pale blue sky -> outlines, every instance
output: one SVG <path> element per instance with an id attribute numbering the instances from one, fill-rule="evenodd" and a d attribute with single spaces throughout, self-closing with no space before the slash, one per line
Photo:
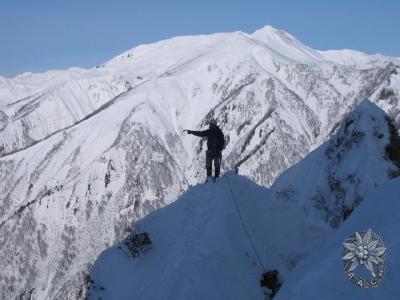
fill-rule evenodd
<path id="1" fill-rule="evenodd" d="M 400 56 L 400 1 L 394 0 L 280 0 L 248 1 L 208 0 L 163 0 L 156 1 L 148 0 L 0 0 L 0 75 L 9 77 L 25 71 L 43 71 L 49 69 L 62 69 L 74 66 L 89 67 L 99 64 L 130 48 L 139 44 L 152 42 L 178 35 L 236 31 L 251 32 L 267 24 L 287 31 L 309 46 L 319 49 L 335 49 L 350 48 L 372 53 L 380 53 L 393 56 Z"/>

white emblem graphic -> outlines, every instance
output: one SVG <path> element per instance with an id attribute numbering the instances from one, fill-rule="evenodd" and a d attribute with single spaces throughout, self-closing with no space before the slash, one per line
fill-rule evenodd
<path id="1" fill-rule="evenodd" d="M 367 231 L 353 234 L 343 242 L 343 253 L 342 260 L 343 258 L 345 272 L 349 279 L 355 284 L 363 288 L 376 287 L 383 277 L 385 271 L 387 254 L 382 239 L 370 229 Z M 355 273 L 360 267 L 364 268 L 364 266 L 371 276 L 369 279 L 365 279 Z"/>

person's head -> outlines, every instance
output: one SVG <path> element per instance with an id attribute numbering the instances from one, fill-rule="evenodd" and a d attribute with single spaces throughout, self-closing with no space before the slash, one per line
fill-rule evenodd
<path id="1" fill-rule="evenodd" d="M 215 119 L 211 117 L 209 120 L 209 125 L 211 129 L 215 128 L 217 124 L 217 123 Z"/>

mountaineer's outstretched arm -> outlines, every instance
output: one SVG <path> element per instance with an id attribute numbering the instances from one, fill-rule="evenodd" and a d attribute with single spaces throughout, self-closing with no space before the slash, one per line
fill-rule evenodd
<path id="1" fill-rule="evenodd" d="M 210 130 L 206 129 L 208 130 L 198 131 L 186 130 L 188 134 L 192 134 L 200 137 L 204 137 L 209 135 Z"/>

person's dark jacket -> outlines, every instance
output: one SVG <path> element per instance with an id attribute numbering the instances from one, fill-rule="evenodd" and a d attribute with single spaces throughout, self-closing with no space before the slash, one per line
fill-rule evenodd
<path id="1" fill-rule="evenodd" d="M 215 126 L 214 128 L 210 127 L 209 129 L 201 131 L 196 131 L 188 130 L 188 133 L 191 134 L 201 137 L 207 137 L 207 145 L 208 151 L 209 151 L 213 154 L 220 156 L 223 148 L 224 146 L 224 137 L 223 133 L 219 127 Z"/>

